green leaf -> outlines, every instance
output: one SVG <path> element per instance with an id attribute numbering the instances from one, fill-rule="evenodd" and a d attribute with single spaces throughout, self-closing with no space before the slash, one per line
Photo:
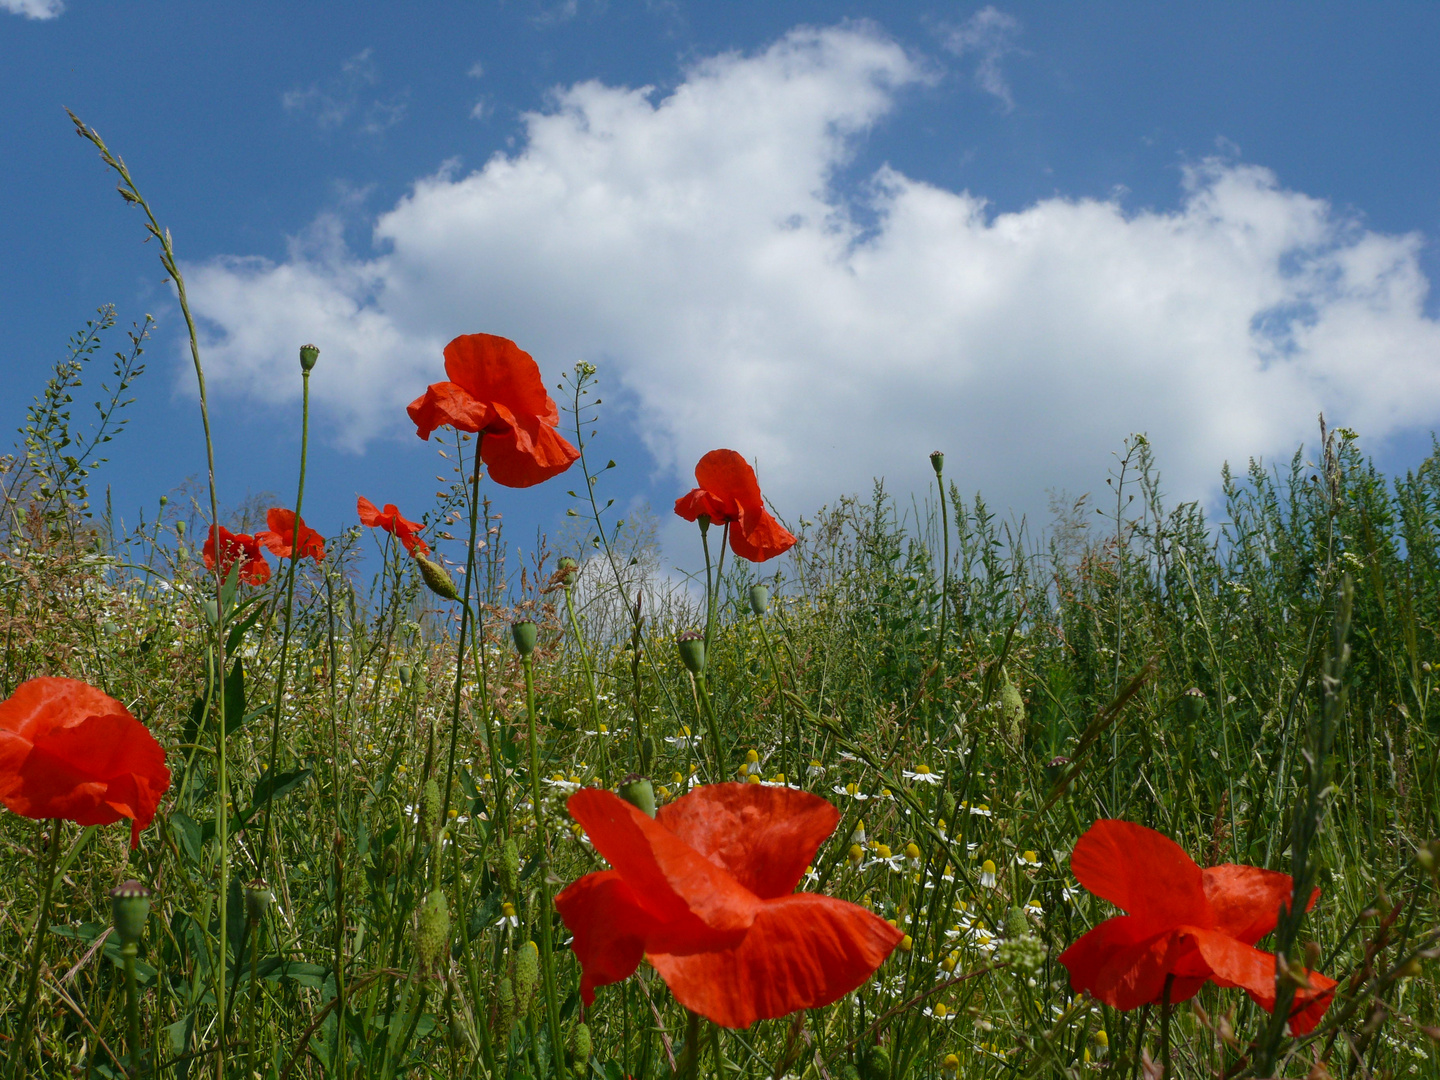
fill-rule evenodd
<path id="1" fill-rule="evenodd" d="M 180 848 L 194 864 L 199 864 L 203 847 L 201 826 L 183 812 L 175 811 L 169 815 L 169 824 Z"/>
<path id="2" fill-rule="evenodd" d="M 268 798 L 272 801 L 282 798 L 307 780 L 313 774 L 313 769 L 306 768 L 280 774 L 274 778 L 273 785 L 270 777 L 262 777 L 255 786 L 253 797 L 254 804 L 258 805 Z"/>
<path id="3" fill-rule="evenodd" d="M 245 717 L 245 680 L 243 664 L 243 658 L 237 657 L 229 675 L 224 679 L 224 703 L 225 729 L 227 735 L 238 729 L 243 725 Z"/>

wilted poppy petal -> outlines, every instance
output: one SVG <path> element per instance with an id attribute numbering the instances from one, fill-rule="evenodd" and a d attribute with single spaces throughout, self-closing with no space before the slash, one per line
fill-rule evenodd
<path id="1" fill-rule="evenodd" d="M 728 870 L 737 881 L 763 900 L 791 894 L 819 847 L 839 823 L 839 813 L 832 804 L 812 794 L 787 788 L 735 783 L 701 786 L 658 810 L 658 822 L 711 861 Z"/>
<path id="2" fill-rule="evenodd" d="M 554 905 L 573 935 L 571 947 L 582 967 L 581 994 L 586 1006 L 593 1004 L 595 988 L 624 979 L 634 972 L 643 956 L 645 932 L 654 926 L 655 917 L 640 904 L 634 892 L 621 878 L 617 870 L 587 874 L 555 896 Z"/>
<path id="3" fill-rule="evenodd" d="M 1118 1009 L 1129 1010 L 1158 999 L 1162 993 L 1169 966 L 1173 934 L 1169 929 L 1158 932 L 1146 921 L 1128 915 L 1107 920 L 1084 935 L 1060 955 L 1059 961 L 1070 972 L 1072 987 Z"/>
<path id="4" fill-rule="evenodd" d="M 1225 864 L 1203 870 L 1203 887 L 1215 919 L 1215 928 L 1248 945 L 1253 945 L 1275 928 L 1281 905 L 1288 903 L 1293 891 L 1292 879 L 1289 875 L 1246 865 Z M 1312 907 L 1319 892 L 1318 888 L 1309 902 Z"/>
<path id="5" fill-rule="evenodd" d="M 902 933 L 863 908 L 827 896 L 798 894 L 764 902 L 743 941 L 732 949 L 681 956 L 651 952 L 649 959 L 681 1004 L 723 1026 L 743 1029 L 758 1020 L 782 1016 L 798 1010 L 826 1006 L 860 986 L 871 976 L 903 937 Z"/>
<path id="6" fill-rule="evenodd" d="M 729 537 L 732 550 L 738 555 L 752 562 L 763 562 L 781 555 L 797 542 L 797 538 L 787 530 L 767 511 L 761 510 L 758 514 L 746 513 L 736 524 L 731 526 Z"/>
<path id="7" fill-rule="evenodd" d="M 702 515 L 707 516 L 713 524 L 725 524 L 737 520 L 739 515 L 739 508 L 733 501 L 728 503 L 719 496 L 702 488 L 695 488 L 675 502 L 675 513 L 687 521 L 695 521 Z"/>
<path id="8" fill-rule="evenodd" d="M 1082 886 L 1157 929 L 1182 924 L 1212 926 L 1214 919 L 1206 900 L 1200 869 L 1178 844 L 1154 830 L 1127 821 L 1098 820 L 1076 843 L 1071 860 L 1072 871 Z"/>
<path id="9" fill-rule="evenodd" d="M 469 334 L 456 337 L 444 348 L 445 369 L 451 380 L 477 399 L 502 405 L 513 414 L 534 416 L 543 424 L 552 428 L 558 424 L 559 416 L 555 403 L 546 390 L 538 366 L 532 356 L 510 339 L 488 334 Z"/>
<path id="10" fill-rule="evenodd" d="M 727 502 L 732 502 L 742 511 L 759 513 L 763 508 L 763 499 L 754 470 L 739 452 L 728 449 L 718 449 L 709 452 L 702 457 L 695 470 L 696 481 L 700 487 L 715 494 Z"/>
<path id="11" fill-rule="evenodd" d="M 728 934 L 732 940 L 751 926 L 760 903 L 757 897 L 726 872 L 658 822 L 609 791 L 582 788 L 566 802 L 571 815 L 583 826 L 596 850 L 609 861 L 635 893 L 639 902 L 665 922 L 680 924 L 686 915 L 693 915 L 703 926 L 722 935 L 700 940 L 701 926 L 687 927 L 677 939 L 650 947 L 676 951 L 717 947 Z"/>
<path id="12" fill-rule="evenodd" d="M 579 456 L 579 452 L 552 427 L 542 423 L 533 416 L 516 415 L 513 426 L 503 431 L 488 430 L 482 437 L 481 456 L 488 468 L 491 479 L 504 486 L 518 488 L 534 486 L 566 470 Z"/>
<path id="13" fill-rule="evenodd" d="M 418 436 L 427 441 L 432 432 L 441 426 L 450 426 L 460 431 L 479 432 L 494 420 L 494 414 L 486 402 L 477 399 L 463 387 L 454 382 L 442 382 L 430 385 L 422 395 L 407 406 L 407 413 L 416 426 Z"/>

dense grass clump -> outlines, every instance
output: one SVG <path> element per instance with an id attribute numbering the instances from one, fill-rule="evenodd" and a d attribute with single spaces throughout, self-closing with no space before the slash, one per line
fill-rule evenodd
<path id="1" fill-rule="evenodd" d="M 177 499 L 129 531 L 87 504 L 94 448 L 70 430 L 67 406 L 110 315 L 78 337 L 0 475 L 0 695 L 40 675 L 80 678 L 122 702 L 163 744 L 173 778 L 154 823 L 131 852 L 126 829 L 0 814 L 0 1067 L 17 1076 L 536 1077 L 791 1076 L 805 1080 L 1042 1076 L 1440 1076 L 1436 1063 L 1440 702 L 1431 693 L 1440 648 L 1440 449 L 1403 479 L 1381 476 L 1344 429 L 1281 469 L 1227 474 L 1218 522 L 1194 504 L 1167 507 L 1146 440 L 1126 443 L 1104 505 L 1063 504 L 1045 531 L 1000 519 L 941 467 L 928 509 L 905 513 L 880 485 L 795 524 L 801 541 L 782 559 L 758 565 L 716 558 L 705 592 L 663 587 L 651 526 L 612 520 L 589 457 L 571 469 L 579 525 L 551 550 L 518 551 L 500 525 L 510 492 L 485 486 L 468 434 L 443 443 L 456 482 L 423 516 L 440 581 L 387 533 L 357 527 L 327 540 L 324 560 L 287 560 L 260 586 L 207 571 L 200 549 L 212 513 Z M 798 786 L 834 802 L 843 816 L 801 883 L 889 918 L 907 937 L 866 985 L 832 1005 L 730 1031 L 687 1016 L 647 966 L 581 1007 L 578 968 L 551 900 L 561 887 L 602 864 L 564 802 L 580 786 L 617 788 L 633 773 L 651 778 L 661 805 L 699 784 L 730 780 Z M 1059 953 L 1115 910 L 1072 878 L 1068 857 L 1079 835 L 1104 817 L 1140 822 L 1174 839 L 1203 867 L 1232 861 L 1282 871 L 1321 890 L 1312 912 L 1291 911 L 1261 947 L 1340 982 L 1315 1032 L 1297 1039 L 1237 990 L 1208 986 L 1191 1002 L 1119 1012 L 1073 992 Z M 111 889 L 133 878 L 154 894 L 133 956 L 112 929 Z M 580 364 L 568 382 L 568 429 L 583 453 L 595 423 L 593 368 Z M 693 629 L 708 637 L 703 674 L 682 663 L 675 637 Z M 147 327 L 137 328 L 115 377 L 133 380 Z M 102 401 L 102 423 L 119 416 L 124 388 Z"/>

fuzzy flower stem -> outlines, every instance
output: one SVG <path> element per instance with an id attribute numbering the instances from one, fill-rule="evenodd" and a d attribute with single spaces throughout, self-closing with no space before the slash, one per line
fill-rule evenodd
<path id="1" fill-rule="evenodd" d="M 558 1049 L 564 1045 L 561 1026 L 553 963 L 552 922 L 552 899 L 550 882 L 550 845 L 542 811 L 540 777 L 540 766 L 534 695 L 533 655 L 526 653 L 521 658 L 525 678 L 532 808 L 539 838 L 542 862 L 537 875 L 540 882 L 540 963 L 552 1051 L 555 1059 L 558 1080 L 561 1074 L 560 1062 L 563 1056 Z"/>
<path id="2" fill-rule="evenodd" d="M 50 820 L 50 842 L 42 882 L 42 899 L 35 926 L 35 938 L 28 969 L 25 1001 L 21 1011 L 18 1033 L 13 1043 L 10 1075 L 15 1078 L 25 1075 L 31 1023 L 37 993 L 41 953 L 48 926 L 48 918 L 59 845 L 59 820 Z"/>
<path id="3" fill-rule="evenodd" d="M 481 469 L 481 444 L 484 436 L 482 431 L 476 435 L 469 505 L 470 515 L 465 577 L 461 598 L 461 624 L 459 629 L 452 719 L 442 806 L 441 821 L 447 821 L 451 802 L 456 748 L 460 722 L 460 714 L 464 676 L 464 658 L 470 614 L 470 597 L 475 568 L 475 556 L 479 500 L 479 488 Z"/>

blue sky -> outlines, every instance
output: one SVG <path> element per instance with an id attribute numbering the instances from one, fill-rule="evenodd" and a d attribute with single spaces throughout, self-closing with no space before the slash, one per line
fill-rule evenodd
<path id="1" fill-rule="evenodd" d="M 0 299 L 7 329 L 0 422 L 15 428 L 69 335 L 99 303 L 114 302 L 125 324 L 151 311 L 160 319 L 129 429 L 100 475 L 127 516 L 203 468 L 179 317 L 138 219 L 61 111 L 70 106 L 122 154 L 175 239 L 205 331 L 224 500 L 294 488 L 299 343 L 320 345 L 308 520 L 329 533 L 351 523 L 356 493 L 418 513 L 430 502 L 438 459 L 404 427 L 401 405 L 441 376 L 439 348 L 458 332 L 504 333 L 535 354 L 551 384 L 578 359 L 598 364 L 605 402 L 596 454 L 622 463 L 605 481 L 621 504 L 649 500 L 664 516 L 703 451 L 726 444 L 756 460 L 765 490 L 791 520 L 883 473 L 896 490 L 923 490 L 936 446 L 961 487 L 1043 520 L 1049 489 L 1096 489 L 1127 432 L 1148 431 L 1174 497 L 1211 497 L 1222 461 L 1287 458 L 1323 409 L 1393 469 L 1418 462 L 1440 420 L 1440 306 L 1429 287 L 1440 271 L 1439 7 L 1423 4 L 1084 4 L 553 2 L 304 5 L 0 0 L 0 142 L 7 150 Z M 567 502 L 565 481 L 494 496 L 521 538 L 560 525 Z M 686 562 L 689 535 L 670 530 L 666 551 Z"/>

